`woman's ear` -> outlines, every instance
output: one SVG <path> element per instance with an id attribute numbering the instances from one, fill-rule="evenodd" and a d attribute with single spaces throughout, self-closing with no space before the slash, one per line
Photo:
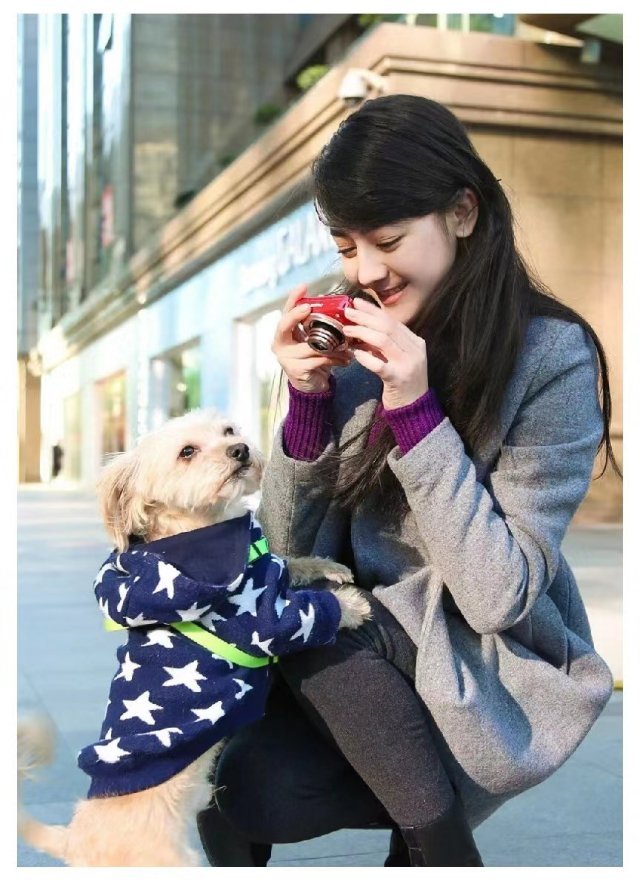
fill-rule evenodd
<path id="1" fill-rule="evenodd" d="M 144 503 L 136 493 L 134 482 L 137 464 L 136 451 L 115 455 L 103 468 L 97 483 L 98 498 L 105 527 L 119 551 L 125 551 L 128 546 L 130 534 L 141 534 L 145 521 Z"/>
<path id="2" fill-rule="evenodd" d="M 459 238 L 466 238 L 473 232 L 478 216 L 478 198 L 474 191 L 469 188 L 464 188 L 458 197 L 454 206 L 450 212 L 450 219 L 451 229 L 455 236 Z"/>

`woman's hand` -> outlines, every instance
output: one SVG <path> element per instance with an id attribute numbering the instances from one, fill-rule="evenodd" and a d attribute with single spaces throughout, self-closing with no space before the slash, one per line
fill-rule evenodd
<path id="1" fill-rule="evenodd" d="M 360 341 L 351 345 L 355 359 L 362 365 L 379 376 L 384 384 L 382 402 L 385 409 L 392 409 L 411 404 L 429 390 L 426 342 L 409 330 L 407 326 L 394 319 L 384 307 L 378 307 L 358 297 L 354 301 L 355 308 L 345 308 L 345 315 L 354 325 L 345 326 L 343 330 L 348 339 Z"/>
<path id="2" fill-rule="evenodd" d="M 295 306 L 295 302 L 307 293 L 306 286 L 299 286 L 291 292 L 283 309 L 283 313 L 277 328 L 271 348 L 293 387 L 302 392 L 322 392 L 328 390 L 331 367 L 348 365 L 353 358 L 351 353 L 343 351 L 321 356 L 303 340 L 298 327 L 307 317 L 312 309 L 309 305 Z"/>

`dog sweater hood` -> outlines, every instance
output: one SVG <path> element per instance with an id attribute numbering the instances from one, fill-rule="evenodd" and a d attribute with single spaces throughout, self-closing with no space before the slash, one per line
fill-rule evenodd
<path id="1" fill-rule="evenodd" d="M 124 553 L 112 552 L 99 571 L 93 585 L 102 614 L 127 629 L 127 641 L 117 649 L 119 667 L 113 679 L 99 741 L 82 749 L 77 763 L 91 778 L 89 797 L 127 794 L 158 785 L 182 770 L 222 738 L 262 716 L 270 683 L 270 667 L 239 666 L 211 652 L 169 627 L 174 622 L 195 622 L 225 642 L 250 655 L 272 657 L 334 642 L 340 619 L 340 604 L 331 592 L 309 589 L 290 590 L 287 563 L 269 552 L 248 563 L 249 550 L 263 535 L 253 513 L 242 517 L 133 548 Z"/>

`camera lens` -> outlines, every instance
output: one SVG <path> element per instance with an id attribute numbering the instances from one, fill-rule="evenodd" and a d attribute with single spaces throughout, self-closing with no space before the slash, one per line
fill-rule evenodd
<path id="1" fill-rule="evenodd" d="M 321 352 L 333 351 L 339 348 L 344 342 L 345 338 L 341 331 L 336 324 L 327 321 L 319 320 L 314 320 L 309 329 L 307 343 L 315 350 Z"/>

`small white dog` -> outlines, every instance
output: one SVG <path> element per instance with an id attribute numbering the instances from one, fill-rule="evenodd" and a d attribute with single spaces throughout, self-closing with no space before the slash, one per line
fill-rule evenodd
<path id="1" fill-rule="evenodd" d="M 92 778 L 88 799 L 79 801 L 69 826 L 51 826 L 35 821 L 19 808 L 19 833 L 27 842 L 73 866 L 189 866 L 198 864 L 198 853 L 188 845 L 188 826 L 212 798 L 208 775 L 227 735 L 263 714 L 272 657 L 333 641 L 338 627 L 355 628 L 370 616 L 369 604 L 352 585 L 348 568 L 314 556 L 284 561 L 270 554 L 258 524 L 247 508 L 246 497 L 259 489 L 264 463 L 262 455 L 240 434 L 237 425 L 204 408 L 173 420 L 141 439 L 133 451 L 118 455 L 103 469 L 98 489 L 104 522 L 117 547 L 98 573 L 93 587 L 109 626 L 128 629 L 126 642 L 118 650 L 119 669 L 114 677 L 100 739 L 79 754 L 79 764 Z M 21 720 L 18 727 L 19 776 L 26 777 L 52 757 L 52 734 L 41 719 Z M 290 590 L 324 578 L 343 586 L 330 591 L 305 588 Z"/>

